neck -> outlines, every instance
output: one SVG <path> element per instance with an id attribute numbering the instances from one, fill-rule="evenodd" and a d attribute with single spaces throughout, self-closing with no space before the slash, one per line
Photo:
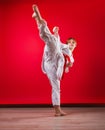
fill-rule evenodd
<path id="1" fill-rule="evenodd" d="M 69 50 L 71 50 L 72 53 L 74 50 L 73 48 Z"/>

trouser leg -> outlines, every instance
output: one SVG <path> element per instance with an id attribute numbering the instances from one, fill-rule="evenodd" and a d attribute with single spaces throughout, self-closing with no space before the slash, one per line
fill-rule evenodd
<path id="1" fill-rule="evenodd" d="M 60 106 L 60 81 L 55 78 L 51 78 L 53 79 L 50 79 L 50 81 L 52 88 L 52 102 L 53 106 L 56 105 Z"/>
<path id="2" fill-rule="evenodd" d="M 60 80 L 57 79 L 57 76 L 53 75 L 49 78 L 52 88 L 52 102 L 55 112 L 55 116 L 63 116 L 67 114 L 61 110 L 60 105 Z"/>

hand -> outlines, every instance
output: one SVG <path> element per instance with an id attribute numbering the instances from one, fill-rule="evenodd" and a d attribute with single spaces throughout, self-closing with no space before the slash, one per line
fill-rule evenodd
<path id="1" fill-rule="evenodd" d="M 66 67 L 65 69 L 65 73 L 68 73 L 69 71 L 69 67 Z"/>
<path id="2" fill-rule="evenodd" d="M 74 63 L 70 62 L 66 64 L 66 67 L 72 67 L 74 65 L 72 64 Z"/>

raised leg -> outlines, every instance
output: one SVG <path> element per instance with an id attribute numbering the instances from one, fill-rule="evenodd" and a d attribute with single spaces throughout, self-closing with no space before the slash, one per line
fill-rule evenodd
<path id="1" fill-rule="evenodd" d="M 41 16 L 40 12 L 37 6 L 38 5 L 33 4 L 35 5 L 32 5 L 32 8 L 34 12 L 32 15 L 32 18 L 35 18 L 38 24 L 42 24 L 43 20 Z"/>

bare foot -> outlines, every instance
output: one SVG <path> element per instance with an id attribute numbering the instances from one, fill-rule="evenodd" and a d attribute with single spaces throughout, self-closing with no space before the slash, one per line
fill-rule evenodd
<path id="1" fill-rule="evenodd" d="M 55 116 L 66 116 L 68 114 L 62 111 L 59 112 L 55 113 Z"/>
<path id="2" fill-rule="evenodd" d="M 68 114 L 62 111 L 60 113 L 61 115 L 59 116 L 64 116 Z"/>
<path id="3" fill-rule="evenodd" d="M 37 16 L 35 12 L 32 14 L 32 18 L 36 18 Z"/>
<path id="4" fill-rule="evenodd" d="M 34 3 L 32 6 L 33 11 L 35 11 L 35 9 L 36 5 Z"/>
<path id="5" fill-rule="evenodd" d="M 37 5 L 33 4 L 32 7 L 32 8 L 35 13 L 36 9 L 37 11 L 38 9 Z"/>

